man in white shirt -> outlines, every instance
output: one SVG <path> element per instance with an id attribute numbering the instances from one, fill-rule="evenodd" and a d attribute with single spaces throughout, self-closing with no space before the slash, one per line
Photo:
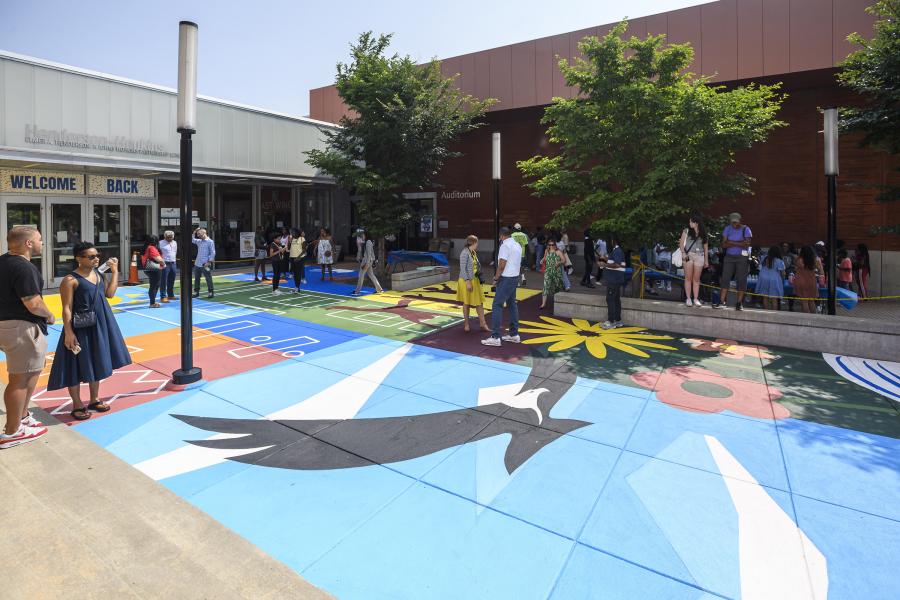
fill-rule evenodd
<path id="1" fill-rule="evenodd" d="M 502 341 L 520 343 L 518 313 L 516 295 L 519 279 L 521 272 L 522 246 L 510 237 L 510 231 L 506 226 L 500 229 L 501 244 L 498 255 L 498 263 L 493 281 L 496 289 L 492 307 L 492 318 L 493 332 L 491 337 L 480 341 L 484 346 L 501 346 Z M 503 309 L 505 303 L 509 311 L 509 335 L 502 335 Z"/>
<path id="2" fill-rule="evenodd" d="M 160 284 L 161 300 L 164 304 L 177 299 L 174 292 L 174 285 L 177 275 L 177 244 L 174 231 L 168 230 L 164 232 L 164 239 L 160 241 L 159 246 L 162 257 L 165 263 Z"/>

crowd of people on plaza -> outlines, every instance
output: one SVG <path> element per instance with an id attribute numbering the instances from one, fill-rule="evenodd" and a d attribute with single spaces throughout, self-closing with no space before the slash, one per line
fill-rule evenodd
<path id="1" fill-rule="evenodd" d="M 836 285 L 867 297 L 871 265 L 867 247 L 860 243 L 852 252 L 839 242 L 835 258 L 829 257 L 824 242 L 800 246 L 786 242 L 763 249 L 753 244 L 753 232 L 737 212 L 731 214 L 719 240 L 708 236 L 701 215 L 692 215 L 672 248 L 661 242 L 639 249 L 637 262 L 615 234 L 596 236 L 586 229 L 583 238 L 584 273 L 579 284 L 588 288 L 604 285 L 609 318 L 600 327 L 611 330 L 623 326 L 621 294 L 635 268 L 645 269 L 648 293 L 656 294 L 650 281 L 656 279 L 658 290 L 672 290 L 672 281 L 683 280 L 683 300 L 687 306 L 726 308 L 733 288 L 736 310 L 742 310 L 749 292 L 765 309 L 780 310 L 783 302 L 804 312 L 817 313 L 830 259 L 835 261 Z M 115 295 L 119 278 L 118 260 L 113 256 L 101 264 L 100 251 L 90 242 L 77 242 L 73 249 L 74 269 L 61 282 L 62 330 L 50 372 L 47 390 L 67 389 L 71 399 L 73 419 L 82 420 L 111 408 L 100 399 L 100 383 L 132 360 L 107 300 Z M 457 300 L 462 306 L 465 332 L 470 331 L 471 310 L 477 313 L 480 330 L 492 334 L 481 343 L 493 347 L 520 342 L 517 290 L 526 284 L 526 270 L 542 274 L 540 309 L 545 309 L 557 293 L 570 290 L 574 249 L 566 232 L 537 228 L 532 236 L 518 223 L 500 230 L 500 244 L 490 282 L 478 254 L 479 239 L 470 234 L 459 254 Z M 43 278 L 31 259 L 42 254 L 42 237 L 36 227 L 16 226 L 7 235 L 9 252 L 0 257 L 0 349 L 5 353 L 9 377 L 4 394 L 7 422 L 0 439 L 0 449 L 31 441 L 46 433 L 46 429 L 27 409 L 45 362 L 47 327 L 56 321 L 42 298 Z M 322 281 L 333 281 L 333 267 L 339 252 L 328 228 L 320 228 L 317 238 L 310 240 L 302 228 L 282 228 L 267 233 L 261 226 L 255 233 L 254 281 L 268 281 L 267 262 L 272 266 L 272 294 L 281 294 L 280 283 L 290 274 L 297 292 L 306 284 L 306 257 L 313 257 L 320 268 Z M 174 231 L 165 231 L 162 240 L 148 234 L 140 254 L 140 264 L 147 277 L 150 308 L 178 300 L 174 289 L 178 248 Z M 205 228 L 196 228 L 190 237 L 195 250 L 192 263 L 193 297 L 199 297 L 201 277 L 205 278 L 209 298 L 214 298 L 213 270 L 217 249 Z M 377 258 L 372 237 L 362 227 L 356 231 L 358 279 L 352 295 L 359 296 L 367 276 L 378 293 L 384 291 L 375 273 Z M 494 293 L 490 327 L 484 314 L 488 287 Z M 87 384 L 90 397 L 86 404 L 81 396 L 81 384 Z M 504 311 L 508 312 L 508 327 L 503 329 Z"/>

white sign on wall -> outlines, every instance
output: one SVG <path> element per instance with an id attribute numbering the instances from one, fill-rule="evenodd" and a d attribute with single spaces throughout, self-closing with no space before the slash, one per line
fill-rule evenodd
<path id="1" fill-rule="evenodd" d="M 62 195 L 84 195 L 84 175 L 65 172 L 57 172 L 5 169 L 0 171 L 0 192 L 24 193 Z"/>
<path id="2" fill-rule="evenodd" d="M 110 196 L 121 197 L 154 198 L 154 183 L 152 179 L 144 178 L 98 175 L 88 175 L 88 196 Z"/>

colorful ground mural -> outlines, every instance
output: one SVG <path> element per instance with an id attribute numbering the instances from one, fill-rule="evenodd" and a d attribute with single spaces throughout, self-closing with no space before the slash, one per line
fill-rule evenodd
<path id="1" fill-rule="evenodd" d="M 188 390 L 171 389 L 167 379 L 179 360 L 178 303 L 151 311 L 138 287 L 121 289 L 114 309 L 136 362 L 102 384 L 113 411 L 74 425 L 75 429 L 203 510 L 338 598 L 816 598 L 895 598 L 900 584 L 894 564 L 900 548 L 900 365 L 628 328 L 608 332 L 585 320 L 555 318 L 538 310 L 539 296 L 521 290 L 522 343 L 486 349 L 478 332 L 464 333 L 453 286 L 351 298 L 352 284 L 314 281 L 303 292 L 273 296 L 267 287 L 238 276 L 217 278 L 216 298 L 195 301 L 194 359 L 204 370 L 204 383 Z M 64 394 L 43 391 L 43 379 L 35 401 L 66 421 L 69 408 Z"/>

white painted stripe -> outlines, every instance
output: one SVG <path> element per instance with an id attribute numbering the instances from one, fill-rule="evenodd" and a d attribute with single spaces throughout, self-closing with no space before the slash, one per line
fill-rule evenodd
<path id="1" fill-rule="evenodd" d="M 382 358 L 320 392 L 296 404 L 270 414 L 264 417 L 269 420 L 286 420 L 349 419 L 354 417 L 388 375 L 412 348 L 412 344 L 404 344 Z M 231 457 L 244 455 L 263 449 L 220 450 L 188 445 L 133 465 L 139 470 L 156 480 L 164 479 L 215 465 L 225 461 Z M 226 439 L 234 436 L 218 434 L 207 439 Z"/>
<path id="2" fill-rule="evenodd" d="M 159 480 L 189 472 L 196 469 L 225 462 L 228 458 L 250 454 L 273 446 L 267 446 L 245 449 L 216 449 L 190 445 L 186 445 L 175 450 L 134 465 L 139 470 L 155 480 Z M 211 440 L 219 440 L 245 437 L 250 434 L 218 434 L 207 439 Z"/>
<path id="3" fill-rule="evenodd" d="M 268 415 L 267 420 L 308 420 L 331 419 L 349 419 L 354 417 L 388 375 L 412 348 L 412 344 L 404 344 L 377 361 L 322 391 L 301 402 Z"/>
<path id="4" fill-rule="evenodd" d="M 723 478 L 738 515 L 740 576 L 741 584 L 741 598 L 745 600 L 782 598 L 823 600 L 827 597 L 828 587 L 827 560 L 796 524 L 732 454 L 714 437 L 706 435 L 705 440 Z"/>

